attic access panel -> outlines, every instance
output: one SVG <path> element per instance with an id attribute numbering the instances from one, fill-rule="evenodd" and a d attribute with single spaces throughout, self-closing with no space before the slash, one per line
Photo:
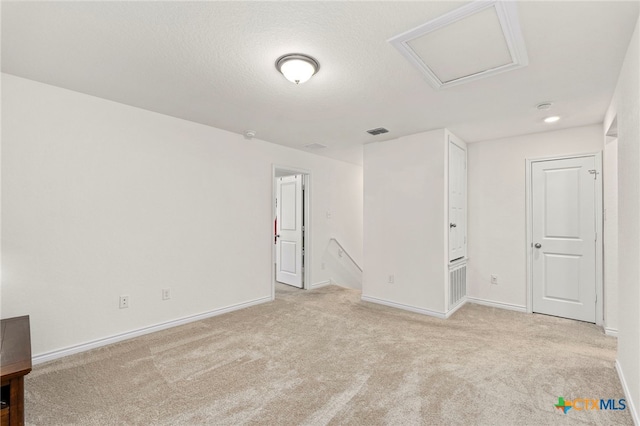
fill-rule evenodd
<path id="1" fill-rule="evenodd" d="M 413 65 L 422 72 L 433 87 L 438 89 L 476 80 L 528 65 L 528 59 L 517 16 L 516 1 L 475 1 L 388 40 Z"/>

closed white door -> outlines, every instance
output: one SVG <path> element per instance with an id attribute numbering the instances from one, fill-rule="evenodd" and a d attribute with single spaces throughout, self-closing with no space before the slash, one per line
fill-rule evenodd
<path id="1" fill-rule="evenodd" d="M 531 167 L 532 179 L 532 279 L 533 295 L 532 306 L 534 312 L 590 322 L 595 322 L 596 316 L 596 203 L 597 177 L 595 156 L 534 162 Z"/>
<path id="2" fill-rule="evenodd" d="M 302 207 L 303 203 L 302 188 L 302 175 L 277 178 L 276 221 L 276 281 L 301 288 L 303 287 L 303 216 Z"/>
<path id="3" fill-rule="evenodd" d="M 466 151 L 455 143 L 449 141 L 449 174 L 448 178 L 449 220 L 449 261 L 466 257 Z"/>

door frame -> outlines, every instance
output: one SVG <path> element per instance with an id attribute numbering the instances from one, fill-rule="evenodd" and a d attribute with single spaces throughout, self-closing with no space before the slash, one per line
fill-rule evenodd
<path id="1" fill-rule="evenodd" d="M 309 170 L 297 167 L 272 164 L 271 183 L 272 183 L 271 210 L 271 230 L 276 219 L 276 206 L 275 201 L 277 196 L 276 175 L 278 171 L 289 173 L 292 175 L 299 174 L 303 176 L 304 194 L 303 198 L 304 214 L 303 251 L 304 251 L 303 266 L 303 285 L 302 289 L 307 290 L 311 288 L 311 196 L 311 173 Z M 271 300 L 275 300 L 276 268 L 275 269 L 276 259 L 276 244 L 273 244 L 273 232 L 270 237 L 272 247 L 271 276 Z"/>
<path id="2" fill-rule="evenodd" d="M 604 314 L 603 291 L 603 199 L 602 172 L 602 151 L 597 152 L 572 155 L 556 156 L 536 158 L 526 158 L 526 243 L 525 247 L 526 253 L 526 309 L 528 313 L 533 313 L 532 300 L 533 302 L 533 270 L 532 266 L 533 246 L 532 230 L 533 224 L 532 175 L 532 164 L 538 162 L 577 158 L 594 157 L 597 174 L 595 199 L 596 209 L 595 215 L 597 240 L 596 241 L 596 278 L 596 304 L 595 308 L 596 312 L 596 324 L 602 327 Z"/>

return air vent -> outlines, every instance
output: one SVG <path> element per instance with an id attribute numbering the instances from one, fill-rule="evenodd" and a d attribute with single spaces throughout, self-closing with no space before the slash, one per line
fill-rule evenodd
<path id="1" fill-rule="evenodd" d="M 304 148 L 311 149 L 322 149 L 327 148 L 327 146 L 322 144 L 316 143 L 310 143 L 312 144 L 305 145 Z"/>
<path id="2" fill-rule="evenodd" d="M 516 1 L 478 0 L 468 4 L 388 40 L 410 63 L 423 73 L 431 85 L 437 89 L 472 81 L 528 65 L 528 58 L 517 16 Z"/>
<path id="3" fill-rule="evenodd" d="M 372 135 L 377 135 L 386 133 L 390 132 L 386 129 L 381 127 L 379 128 L 378 128 L 367 130 L 367 134 L 368 133 Z"/>
<path id="4" fill-rule="evenodd" d="M 458 304 L 465 298 L 466 294 L 466 276 L 467 268 L 465 263 L 458 265 L 449 271 L 449 309 L 453 308 Z"/>

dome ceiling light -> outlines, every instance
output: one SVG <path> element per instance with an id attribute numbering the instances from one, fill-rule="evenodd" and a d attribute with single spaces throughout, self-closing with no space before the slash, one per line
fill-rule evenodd
<path id="1" fill-rule="evenodd" d="M 307 55 L 301 54 L 287 54 L 277 59 L 275 65 L 279 72 L 283 74 L 286 79 L 296 84 L 304 83 L 312 77 L 319 70 L 320 66 L 317 60 Z"/>

